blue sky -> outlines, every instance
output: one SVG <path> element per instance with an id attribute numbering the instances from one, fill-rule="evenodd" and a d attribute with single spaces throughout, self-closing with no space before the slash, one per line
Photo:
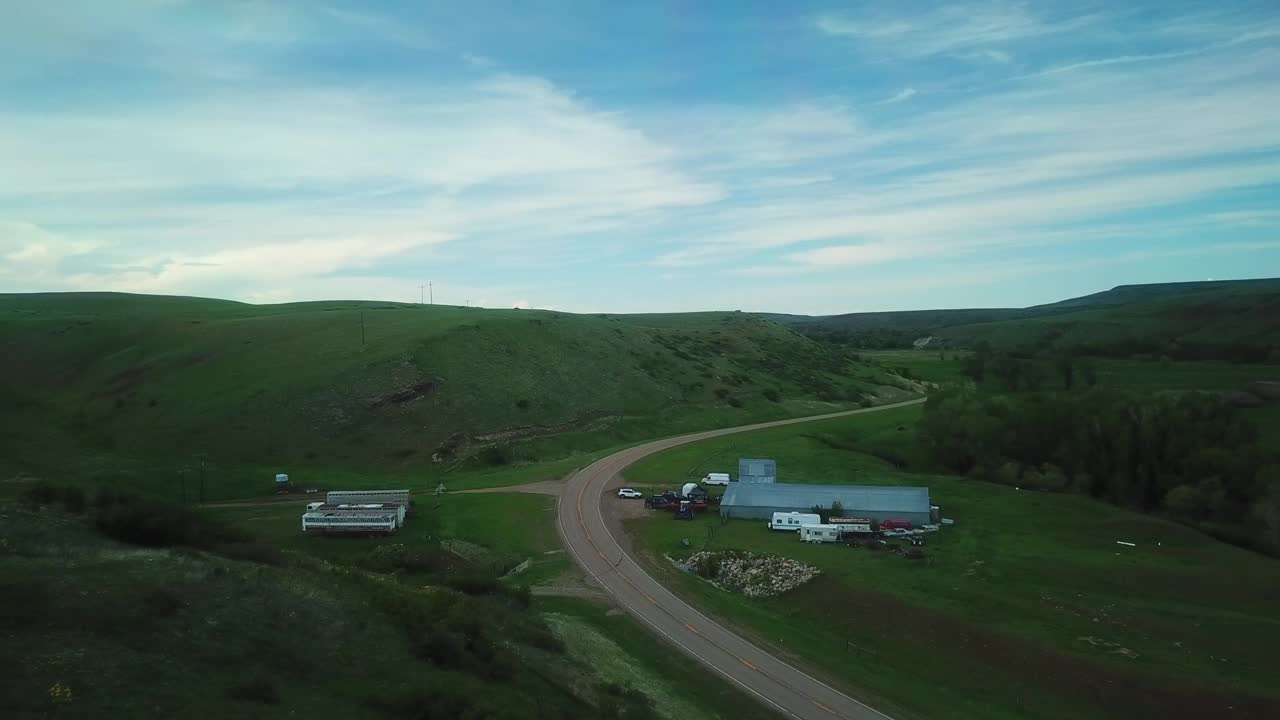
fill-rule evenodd
<path id="1" fill-rule="evenodd" d="M 130 0 L 40 3 L 8 2 L 0 29 L 0 291 L 101 290 L 216 296 L 258 302 L 344 298 L 417 300 L 421 283 L 432 282 L 437 302 L 546 307 L 586 312 L 735 309 L 806 313 L 1037 304 L 1127 283 L 1280 276 L 1280 7 L 1273 2 L 1181 3 L 822 3 L 342 2 Z"/>

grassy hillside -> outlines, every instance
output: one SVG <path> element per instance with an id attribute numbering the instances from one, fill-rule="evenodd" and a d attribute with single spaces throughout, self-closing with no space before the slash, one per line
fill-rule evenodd
<path id="1" fill-rule="evenodd" d="M 914 426 L 921 409 L 913 407 L 705 441 L 654 455 L 626 471 L 630 482 L 671 484 L 714 470 L 732 469 L 740 455 L 776 458 L 781 482 L 929 486 L 931 499 L 957 524 L 930 538 L 925 561 L 914 562 L 888 552 L 801 544 L 794 535 L 770 532 L 758 521 L 676 523 L 660 512 L 629 526 L 654 568 L 694 601 L 785 652 L 876 699 L 895 717 L 966 718 L 1270 718 L 1280 711 L 1280 695 L 1273 681 L 1280 667 L 1273 652 L 1280 630 L 1270 600 L 1280 592 L 1276 560 L 1226 545 L 1186 527 L 1077 496 L 1027 491 L 959 477 L 907 472 L 872 455 L 901 456 L 905 469 L 926 468 L 929 463 L 915 441 Z M 819 567 L 824 574 L 808 586 L 774 599 L 752 599 L 722 591 L 693 576 L 677 572 L 660 555 L 684 555 L 706 544 L 715 549 L 741 549 L 788 556 Z"/>
<path id="2" fill-rule="evenodd" d="M 1208 291 L 1251 292 L 1255 290 L 1276 290 L 1280 282 L 1274 279 L 1255 279 L 1251 280 L 1216 281 L 1203 281 L 1126 285 L 1118 286 L 1106 291 L 1034 307 L 1029 310 L 1044 312 L 1052 308 L 1070 308 L 1081 309 L 1130 304 L 1190 295 Z"/>
<path id="3" fill-rule="evenodd" d="M 1117 305 L 1040 318 L 956 326 L 937 331 L 947 341 L 970 346 L 984 340 L 997 347 L 1034 349 L 1050 347 L 1070 349 L 1087 354 L 1121 356 L 1144 354 L 1190 360 L 1225 360 L 1237 362 L 1280 362 L 1280 281 L 1261 281 L 1251 284 L 1208 289 L 1183 296 Z"/>
<path id="4" fill-rule="evenodd" d="M 260 517 L 263 508 L 221 509 L 208 517 L 221 521 L 234 519 L 252 541 L 214 547 L 217 553 L 185 546 L 140 547 L 109 540 L 93 530 L 103 509 L 87 508 L 88 516 L 0 503 L 0 715 L 9 718 L 295 717 L 336 718 L 694 718 L 768 718 L 758 705 L 715 677 L 703 677 L 696 693 L 684 681 L 696 672 L 691 661 L 676 657 L 634 621 L 583 601 L 530 598 L 510 582 L 493 580 L 490 549 L 466 542 L 468 535 L 428 514 L 413 517 L 404 532 L 391 539 L 300 537 L 295 503 L 280 528 Z M 496 551 L 544 552 L 557 544 L 551 524 L 533 524 L 527 536 L 510 532 Z M 551 502 L 549 498 L 507 495 L 453 497 L 492 512 Z M 467 548 L 467 558 L 441 548 Z M 227 554 L 257 558 L 257 562 L 230 559 Z"/>
<path id="5" fill-rule="evenodd" d="M 765 315 L 811 337 L 867 349 L 908 348 L 920 337 L 938 336 L 934 344 L 965 348 L 982 339 L 1003 346 L 1054 342 L 1066 334 L 1065 341 L 1091 352 L 1119 355 L 1133 347 L 1147 348 L 1183 338 L 1200 349 L 1192 359 L 1261 360 L 1267 353 L 1257 351 L 1275 340 L 1275 326 L 1268 323 L 1280 301 L 1280 279 L 1198 282 L 1119 286 L 1107 291 L 1049 304 L 1017 309 L 977 309 L 858 313 L 822 317 Z M 1228 357 L 1229 345 L 1248 345 L 1243 358 Z M 1263 339 L 1250 340 L 1259 330 L 1268 335 Z"/>
<path id="6" fill-rule="evenodd" d="M 103 477 L 164 474 L 167 485 L 178 464 L 190 464 L 199 453 L 215 467 L 223 496 L 247 493 L 278 470 L 306 476 L 309 468 L 358 473 L 397 473 L 424 481 L 454 470 L 560 457 L 661 433 L 900 398 L 903 382 L 769 321 L 737 313 L 620 317 L 359 302 L 331 302 L 260 306 L 213 300 L 109 294 L 0 295 L 0 402 L 19 411 L 0 420 L 0 439 L 8 449 L 0 472 L 71 471 Z"/>

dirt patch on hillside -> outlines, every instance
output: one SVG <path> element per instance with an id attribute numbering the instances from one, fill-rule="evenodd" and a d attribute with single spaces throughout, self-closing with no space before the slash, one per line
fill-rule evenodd
<path id="1" fill-rule="evenodd" d="M 377 411 L 385 408 L 405 405 L 428 397 L 438 390 L 439 379 L 432 379 L 418 382 L 382 397 L 373 399 L 368 406 L 370 411 Z"/>
<path id="2" fill-rule="evenodd" d="M 1001 633 L 941 612 L 907 605 L 890 596 L 866 590 L 856 590 L 829 579 L 820 578 L 807 587 L 789 596 L 789 602 L 813 616 L 826 618 L 833 632 L 849 627 L 851 635 L 874 631 L 887 645 L 927 647 L 934 653 L 978 670 L 978 674 L 988 675 L 991 682 L 1038 688 L 1072 703 L 1102 708 L 1107 716 L 1156 720 L 1196 719 L 1216 717 L 1247 718 L 1280 718 L 1280 699 L 1251 696 L 1204 687 L 1182 678 L 1156 676 L 1064 654 L 1034 642 Z"/>

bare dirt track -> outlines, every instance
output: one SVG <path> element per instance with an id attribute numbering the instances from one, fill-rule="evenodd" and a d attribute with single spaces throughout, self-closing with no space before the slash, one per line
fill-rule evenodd
<path id="1" fill-rule="evenodd" d="M 680 445 L 734 433 L 862 413 L 874 412 L 924 402 L 920 399 L 885 406 L 695 433 L 646 443 L 603 458 L 570 477 L 558 504 L 558 527 L 566 547 L 583 570 L 610 593 L 616 601 L 664 639 L 744 689 L 761 702 L 787 716 L 807 720 L 887 720 L 888 716 L 824 683 L 729 630 L 697 611 L 653 579 L 629 554 L 609 527 L 600 507 L 600 495 L 619 483 L 618 474 L 627 466 L 651 454 Z"/>

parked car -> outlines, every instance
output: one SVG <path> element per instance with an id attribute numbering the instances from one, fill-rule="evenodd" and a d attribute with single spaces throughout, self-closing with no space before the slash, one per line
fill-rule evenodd
<path id="1" fill-rule="evenodd" d="M 652 496 L 644 500 L 645 507 L 652 509 L 658 509 L 667 508 L 674 504 L 672 500 L 664 496 L 658 495 L 660 496 Z"/>
<path id="2" fill-rule="evenodd" d="M 629 488 L 620 488 L 617 494 L 619 498 L 634 499 L 642 498 L 643 494 L 635 489 Z"/>

